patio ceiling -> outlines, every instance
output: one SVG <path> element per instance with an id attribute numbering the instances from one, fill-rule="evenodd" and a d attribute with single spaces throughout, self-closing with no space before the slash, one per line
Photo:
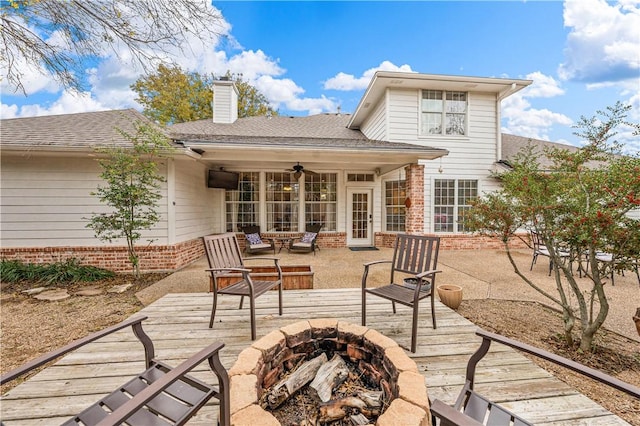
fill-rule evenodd
<path id="1" fill-rule="evenodd" d="M 290 144 L 276 145 L 245 145 L 182 141 L 184 146 L 197 154 L 197 158 L 212 168 L 222 167 L 229 170 L 254 169 L 287 169 L 299 161 L 306 168 L 310 170 L 338 170 L 371 171 L 378 169 L 382 175 L 411 163 L 416 163 L 420 160 L 432 160 L 448 154 L 447 150 L 401 144 L 397 147 L 337 147 L 328 145 L 322 146 L 294 146 Z"/>

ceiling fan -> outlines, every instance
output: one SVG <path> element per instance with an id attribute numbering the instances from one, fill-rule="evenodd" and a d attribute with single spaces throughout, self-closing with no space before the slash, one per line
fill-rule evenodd
<path id="1" fill-rule="evenodd" d="M 305 173 L 311 176 L 316 176 L 319 174 L 315 172 L 310 170 L 305 170 L 303 166 L 302 166 L 298 161 L 296 165 L 295 165 L 290 169 L 286 169 L 286 171 L 292 172 L 295 179 L 299 179 L 302 174 Z"/>

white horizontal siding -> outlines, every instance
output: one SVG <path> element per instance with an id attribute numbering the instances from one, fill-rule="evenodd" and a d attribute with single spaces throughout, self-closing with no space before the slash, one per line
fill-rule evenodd
<path id="1" fill-rule="evenodd" d="M 390 141 L 399 142 L 403 142 L 419 144 L 418 138 L 419 124 L 419 90 L 401 90 L 395 89 L 388 91 L 389 102 L 388 105 L 388 135 Z"/>
<path id="2" fill-rule="evenodd" d="M 221 212 L 219 207 L 219 201 L 224 191 L 207 188 L 206 181 L 207 168 L 202 164 L 191 161 L 175 161 L 175 226 L 176 242 L 186 241 L 219 231 L 217 224 L 221 221 Z"/>
<path id="3" fill-rule="evenodd" d="M 380 100 L 371 113 L 363 123 L 361 127 L 361 132 L 370 139 L 377 140 L 386 140 L 387 136 L 386 109 L 386 96 Z"/>
<path id="4" fill-rule="evenodd" d="M 115 241 L 111 244 L 102 242 L 95 237 L 93 230 L 85 227 L 93 213 L 102 213 L 110 210 L 90 193 L 96 190 L 100 184 L 104 184 L 99 175 L 101 170 L 95 159 L 86 158 L 32 157 L 22 157 L 3 155 L 1 159 L 0 182 L 0 241 L 3 248 L 20 247 L 41 247 L 122 245 L 125 241 Z M 160 201 L 158 211 L 162 219 L 154 229 L 143 233 L 142 243 L 154 238 L 153 244 L 167 244 L 167 215 L 166 184 L 162 183 L 161 191 L 163 197 Z M 166 165 L 162 164 L 161 169 L 165 174 Z"/>
<path id="5" fill-rule="evenodd" d="M 420 135 L 420 90 L 393 90 L 389 95 L 389 112 L 388 116 L 389 136 L 390 141 L 411 143 L 449 150 L 449 155 L 439 160 L 425 162 L 425 180 L 424 191 L 425 207 L 424 216 L 425 232 L 430 232 L 433 209 L 432 179 L 477 179 L 480 193 L 499 189 L 499 182 L 489 176 L 497 155 L 497 144 L 498 130 L 495 94 L 469 93 L 468 112 L 468 135 L 463 137 L 424 137 Z M 441 166 L 442 172 L 438 171 Z"/>

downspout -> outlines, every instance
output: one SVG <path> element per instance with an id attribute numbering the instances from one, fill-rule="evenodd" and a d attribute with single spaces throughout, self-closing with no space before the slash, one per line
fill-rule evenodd
<path id="1" fill-rule="evenodd" d="M 495 161 L 500 161 L 502 158 L 502 149 L 501 126 L 501 106 L 500 104 L 503 99 L 509 96 L 517 90 L 517 86 L 516 83 L 512 83 L 510 87 L 498 93 L 496 101 L 496 118 L 497 138 L 497 142 L 496 157 Z"/>

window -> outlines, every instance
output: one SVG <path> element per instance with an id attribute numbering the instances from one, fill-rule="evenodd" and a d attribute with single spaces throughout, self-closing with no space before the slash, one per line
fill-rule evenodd
<path id="1" fill-rule="evenodd" d="M 267 218 L 266 229 L 269 231 L 294 232 L 298 232 L 299 188 L 299 183 L 291 173 L 272 173 L 270 172 L 266 174 L 266 210 Z"/>
<path id="2" fill-rule="evenodd" d="M 466 135 L 467 96 L 466 92 L 428 90 L 423 90 L 421 108 L 422 113 L 421 134 L 426 135 Z"/>
<path id="3" fill-rule="evenodd" d="M 374 182 L 374 175 L 370 173 L 349 173 L 347 176 L 347 181 L 350 182 Z"/>
<path id="4" fill-rule="evenodd" d="M 406 198 L 405 180 L 398 180 L 396 181 L 385 181 L 385 197 L 386 219 L 386 231 L 395 232 L 401 232 L 405 230 L 405 216 L 406 212 L 404 202 Z"/>
<path id="5" fill-rule="evenodd" d="M 226 216 L 225 222 L 227 232 L 240 232 L 244 226 L 259 224 L 259 189 L 260 185 L 258 172 L 240 172 L 239 177 L 238 190 L 229 190 L 225 191 Z"/>
<path id="6" fill-rule="evenodd" d="M 323 231 L 336 231 L 337 199 L 337 174 L 333 173 L 321 173 L 316 175 L 305 174 L 305 224 L 323 224 Z"/>
<path id="7" fill-rule="evenodd" d="M 470 208 L 469 201 L 478 196 L 478 185 L 477 180 L 467 180 L 439 179 L 434 181 L 434 215 L 433 220 L 435 232 L 465 232 L 464 221 L 465 212 Z"/>

